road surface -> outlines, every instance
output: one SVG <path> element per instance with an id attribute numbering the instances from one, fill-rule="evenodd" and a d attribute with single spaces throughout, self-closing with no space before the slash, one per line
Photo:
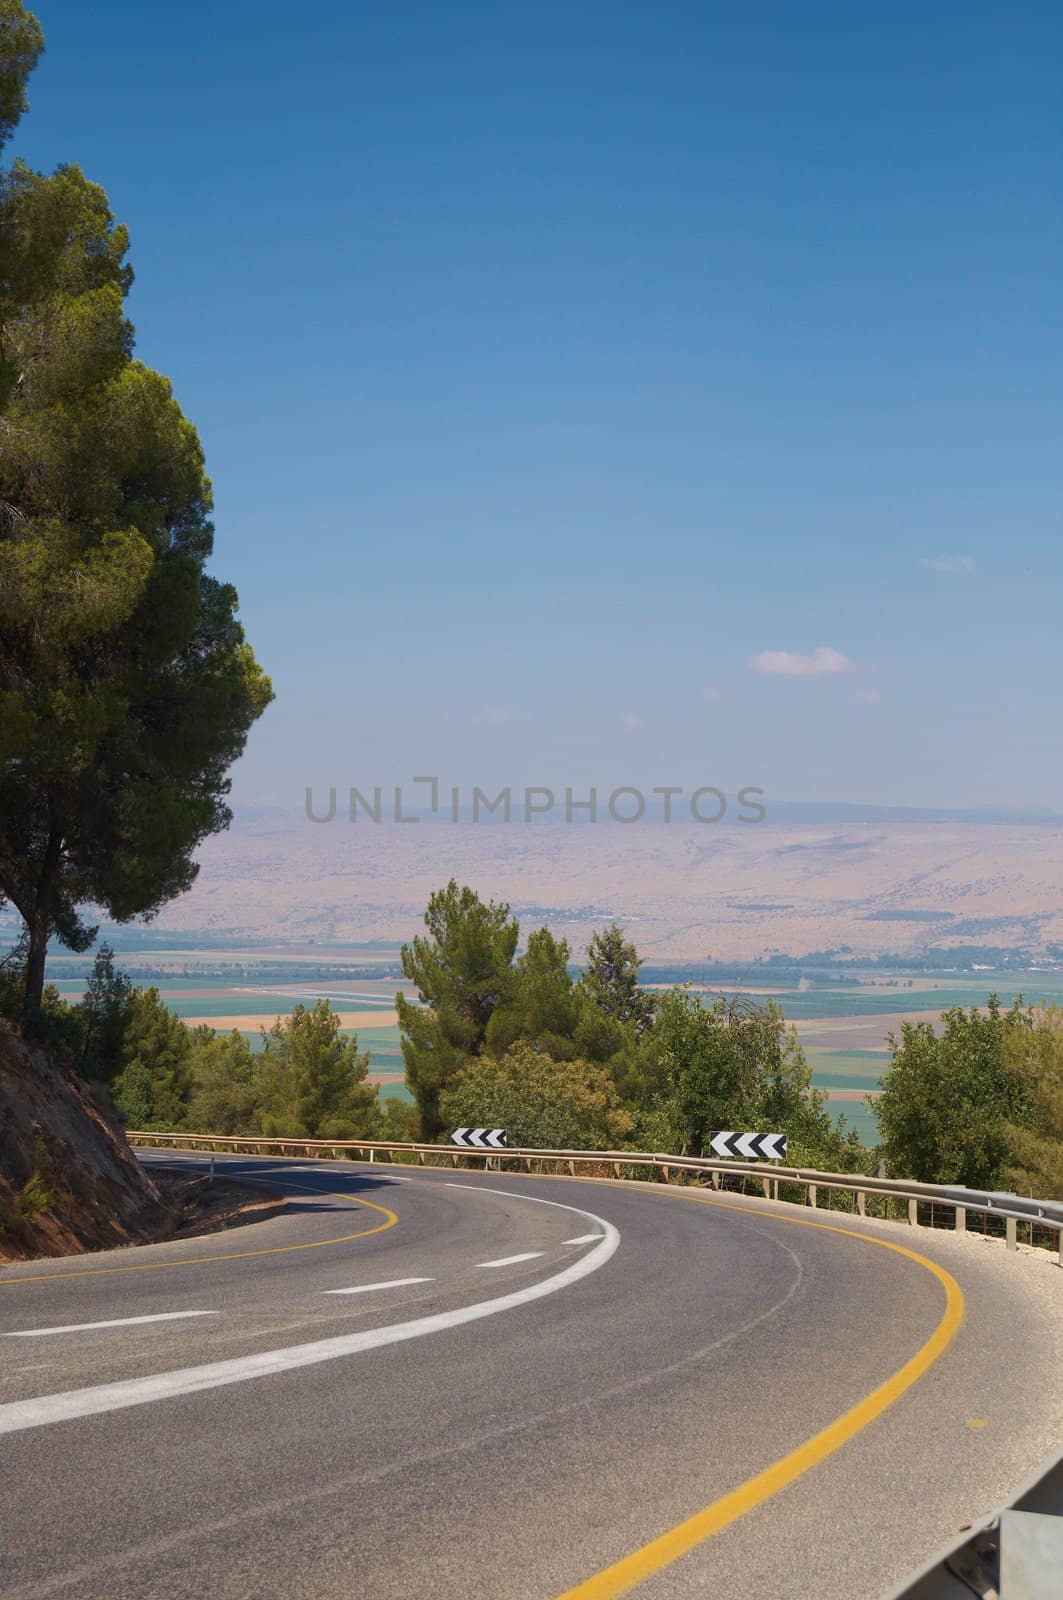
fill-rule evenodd
<path id="1" fill-rule="evenodd" d="M 719 1600 L 873 1600 L 1046 1454 L 1044 1319 L 981 1252 L 930 1235 L 698 1191 L 477 1173 L 232 1158 L 218 1167 L 283 1189 L 290 1203 L 273 1219 L 206 1238 L 0 1270 L 0 1597 L 4 1600 L 197 1600 L 207 1591 L 234 1600 L 396 1600 L 413 1595 L 452 1600 L 594 1600 L 634 1591 L 643 1600 L 711 1595 Z"/>

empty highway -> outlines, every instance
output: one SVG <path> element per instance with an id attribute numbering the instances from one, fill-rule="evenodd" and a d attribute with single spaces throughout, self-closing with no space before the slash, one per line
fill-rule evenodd
<path id="1" fill-rule="evenodd" d="M 236 1157 L 218 1160 L 220 1170 L 280 1188 L 289 1200 L 271 1219 L 207 1238 L 0 1269 L 0 1598 L 196 1600 L 207 1591 L 235 1600 L 432 1597 L 528 1600 L 599 1600 L 631 1591 L 644 1600 L 710 1595 L 720 1600 L 873 1600 L 974 1514 L 1001 1496 L 1053 1446 L 1059 1426 L 1045 1393 L 1059 1357 L 1059 1270 L 979 1244 L 733 1197 L 643 1185 Z"/>

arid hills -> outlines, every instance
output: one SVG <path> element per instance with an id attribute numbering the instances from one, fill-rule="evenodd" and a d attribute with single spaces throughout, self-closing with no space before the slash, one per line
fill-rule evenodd
<path id="1" fill-rule="evenodd" d="M 644 956 L 654 962 L 749 959 L 777 952 L 796 955 L 847 945 L 857 955 L 913 954 L 930 945 L 976 944 L 1044 952 L 1063 939 L 1063 826 L 961 821 L 764 822 L 758 825 L 624 824 L 453 824 L 443 821 L 313 824 L 301 814 L 276 811 L 237 819 L 228 833 L 206 843 L 195 888 L 161 913 L 158 929 L 236 938 L 349 943 L 406 939 L 418 931 L 428 895 L 452 876 L 492 898 L 509 901 L 525 928 L 545 922 L 577 950 L 595 928 L 614 918 L 628 927 Z"/>

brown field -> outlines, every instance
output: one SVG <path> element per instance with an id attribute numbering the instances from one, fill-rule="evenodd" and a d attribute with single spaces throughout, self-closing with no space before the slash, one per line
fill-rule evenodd
<path id="1" fill-rule="evenodd" d="M 239 1031 L 244 1032 L 255 1032 L 264 1027 L 268 1029 L 274 1020 L 284 1017 L 288 1014 L 279 1012 L 276 1019 L 263 1014 L 236 1014 L 219 1017 L 214 1016 L 202 1017 L 189 1016 L 182 1020 L 190 1027 L 207 1024 L 219 1032 Z M 397 1026 L 398 1019 L 396 1011 L 382 1009 L 334 1011 L 343 1029 L 367 1029 Z"/>
<path id="2" fill-rule="evenodd" d="M 943 1031 L 938 1014 L 934 1012 L 909 1010 L 863 1017 L 808 1019 L 799 1020 L 794 1025 L 802 1043 L 837 1051 L 879 1049 L 884 1055 L 889 1053 L 885 1037 L 890 1033 L 899 1036 L 904 1022 L 930 1022 L 937 1033 Z"/>
<path id="3" fill-rule="evenodd" d="M 874 1017 L 863 1020 L 856 1018 L 846 1019 L 844 1025 L 836 1023 L 829 1027 L 821 1027 L 815 1018 L 794 1023 L 800 1042 L 807 1047 L 839 1052 L 873 1050 L 888 1054 L 886 1036 L 891 1031 L 898 1031 L 897 1019 L 891 1017 Z"/>

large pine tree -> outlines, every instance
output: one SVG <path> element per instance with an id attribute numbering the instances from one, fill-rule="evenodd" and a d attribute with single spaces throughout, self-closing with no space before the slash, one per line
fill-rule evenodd
<path id="1" fill-rule="evenodd" d="M 451 880 L 445 889 L 432 895 L 424 918 L 429 937 L 420 937 L 401 950 L 403 975 L 416 985 L 423 1006 L 415 1006 L 400 994 L 396 1000 L 407 1080 L 419 1110 L 423 1138 L 432 1140 L 443 1130 L 439 1099 L 471 1056 L 481 1053 L 491 1016 L 508 997 L 513 985 L 513 959 L 520 930 L 507 905 L 482 901 L 474 891 Z"/>
<path id="2" fill-rule="evenodd" d="M 39 1013 L 48 940 L 83 950 L 94 935 L 80 917 L 83 905 L 101 908 L 117 921 L 153 912 L 193 882 L 195 846 L 229 823 L 227 771 L 273 693 L 236 620 L 237 593 L 204 570 L 212 549 L 211 492 L 196 431 L 184 417 L 165 378 L 134 359 L 124 301 L 132 279 L 125 230 L 112 218 L 105 194 L 71 165 L 45 177 L 17 161 L 0 174 L 0 898 L 15 905 L 28 931 L 24 1011 L 31 1026 Z M 17 0 L 0 0 L 0 140 L 9 136 L 25 103 L 25 83 L 41 48 L 40 27 Z"/>

